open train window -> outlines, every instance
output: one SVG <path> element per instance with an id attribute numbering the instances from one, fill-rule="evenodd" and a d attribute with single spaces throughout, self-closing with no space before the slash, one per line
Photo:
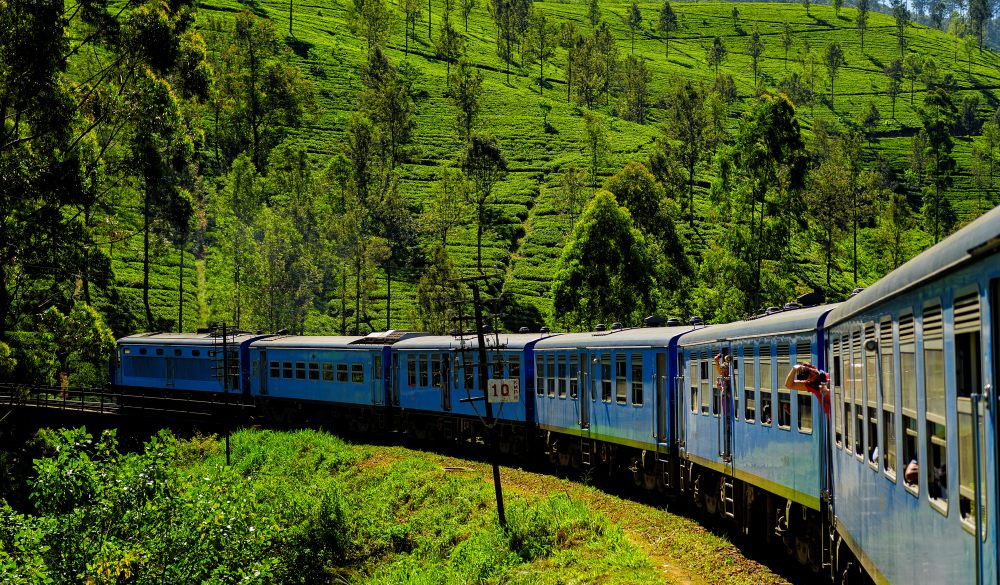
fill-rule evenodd
<path id="1" fill-rule="evenodd" d="M 740 365 L 740 361 L 734 348 L 733 353 L 730 383 L 731 394 L 733 399 L 733 419 L 738 421 L 740 417 L 741 385 L 740 387 L 741 379 L 739 373 Z"/>
<path id="2" fill-rule="evenodd" d="M 428 357 L 425 353 L 418 356 L 418 372 L 419 386 L 425 388 L 430 386 L 430 380 L 428 362 Z"/>
<path id="3" fill-rule="evenodd" d="M 603 402 L 611 402 L 612 398 L 612 375 L 611 353 L 603 353 L 601 356 L 601 362 L 600 366 L 601 372 L 601 397 Z"/>
<path id="4" fill-rule="evenodd" d="M 689 354 L 689 370 L 690 410 L 693 414 L 698 412 L 699 404 L 698 391 L 699 385 L 699 367 L 696 353 L 693 352 Z"/>
<path id="5" fill-rule="evenodd" d="M 550 355 L 547 359 L 546 381 L 547 389 L 547 395 L 550 397 L 554 397 L 556 393 L 556 356 Z"/>
<path id="6" fill-rule="evenodd" d="M 545 359 L 544 355 L 540 354 L 536 356 L 535 370 L 536 376 L 536 396 L 544 396 L 544 363 Z"/>
<path id="7" fill-rule="evenodd" d="M 442 381 L 443 375 L 441 358 L 440 354 L 434 353 L 431 357 L 431 378 L 432 386 L 436 388 L 442 387 Z"/>
<path id="8" fill-rule="evenodd" d="M 519 355 L 515 354 L 509 354 L 508 359 L 508 367 L 509 377 L 513 379 L 516 378 L 520 378 L 520 359 Z"/>
<path id="9" fill-rule="evenodd" d="M 364 384 L 364 374 L 363 365 L 359 363 L 351 364 L 351 382 L 357 384 Z"/>
<path id="10" fill-rule="evenodd" d="M 844 428 L 843 421 L 847 420 L 845 416 L 846 410 L 842 385 L 843 378 L 842 373 L 842 364 L 841 343 L 840 339 L 834 339 L 832 343 L 832 368 L 830 373 L 832 378 L 833 395 L 833 404 L 831 410 L 831 414 L 834 420 L 835 436 L 836 445 L 843 447 L 843 436 Z"/>
<path id="11" fill-rule="evenodd" d="M 713 416 L 719 416 L 720 412 L 722 380 L 717 374 L 722 374 L 716 366 L 715 366 L 713 354 L 718 355 L 714 352 L 720 352 L 720 350 L 712 350 L 709 355 L 712 359 L 708 367 L 713 371 L 710 380 L 712 398 L 711 411 Z"/>
<path id="12" fill-rule="evenodd" d="M 308 362 L 308 379 L 318 381 L 319 379 L 319 364 L 315 362 Z"/>
<path id="13" fill-rule="evenodd" d="M 288 361 L 284 361 L 282 364 L 282 371 L 283 369 L 282 377 L 286 379 L 293 379 L 293 367 L 292 362 Z"/>
<path id="14" fill-rule="evenodd" d="M 567 363 L 568 357 L 564 354 L 557 355 L 557 363 L 559 384 L 558 389 L 558 397 L 564 400 L 567 396 L 568 390 L 568 380 Z"/>
<path id="15" fill-rule="evenodd" d="M 914 320 L 912 313 L 899 317 L 899 360 L 901 387 L 901 403 L 903 440 L 902 449 L 902 461 L 904 473 L 904 484 L 913 494 L 917 494 L 919 490 L 919 473 L 916 477 L 906 478 L 905 471 L 909 464 L 918 462 L 919 428 L 917 424 L 917 397 L 916 354 Z"/>
<path id="16" fill-rule="evenodd" d="M 466 358 L 470 354 L 463 354 L 463 367 L 465 390 L 472 390 L 476 389 L 478 376 L 476 374 L 476 368 L 474 365 L 476 358 L 471 357 L 469 362 L 465 362 Z M 550 368 L 548 373 L 549 377 L 549 383 L 552 384 L 552 372 Z"/>
<path id="17" fill-rule="evenodd" d="M 784 430 L 790 430 L 791 426 L 791 396 L 790 391 L 781 384 L 778 388 L 778 427 Z M 790 361 L 790 345 L 787 343 L 778 343 L 776 351 L 776 364 L 779 377 L 786 375 L 791 366 Z"/>
<path id="18" fill-rule="evenodd" d="M 928 495 L 934 507 L 946 513 L 948 496 L 947 461 L 946 407 L 942 308 L 938 305 L 925 308 L 922 322 L 923 344 L 923 367 L 926 411 L 927 445 L 928 462 L 926 468 L 928 483 Z"/>
<path id="19" fill-rule="evenodd" d="M 569 394 L 571 399 L 577 399 L 579 390 L 579 360 L 578 355 L 574 353 L 569 356 Z"/>
<path id="20" fill-rule="evenodd" d="M 163 348 L 156 348 L 156 354 L 157 356 L 161 356 L 165 353 L 164 352 Z"/>
<path id="21" fill-rule="evenodd" d="M 865 324 L 863 349 L 864 355 L 864 389 L 867 429 L 867 454 L 869 465 L 874 468 L 878 467 L 880 456 L 878 434 L 878 412 L 877 361 L 878 361 L 876 336 L 874 323 Z"/>
<path id="22" fill-rule="evenodd" d="M 181 356 L 182 354 L 182 350 L 180 349 L 174 349 L 174 355 L 177 356 Z"/>
<path id="23" fill-rule="evenodd" d="M 895 430 L 896 426 L 895 415 L 895 400 L 896 388 L 894 370 L 894 351 L 892 322 L 891 317 L 882 317 L 879 326 L 879 346 L 878 350 L 881 370 L 880 375 L 880 394 L 882 401 L 882 411 L 883 415 L 881 444 L 883 445 L 882 462 L 883 469 L 890 479 L 895 480 L 896 474 L 896 456 L 897 450 Z"/>
<path id="24" fill-rule="evenodd" d="M 744 417 L 747 423 L 753 424 L 756 419 L 756 374 L 755 369 L 756 361 L 754 353 L 755 349 L 752 345 L 744 347 L 744 372 L 743 376 L 744 396 Z"/>
<path id="25" fill-rule="evenodd" d="M 295 379 L 300 380 L 306 380 L 306 373 L 305 362 L 295 362 Z"/>
<path id="26" fill-rule="evenodd" d="M 348 364 L 344 363 L 336 363 L 336 378 L 338 383 L 348 383 Z"/>
<path id="27" fill-rule="evenodd" d="M 954 303 L 954 326 L 955 376 L 957 400 L 959 451 L 959 496 L 960 514 L 964 527 L 968 530 L 975 530 L 975 496 L 978 488 L 980 495 L 985 493 L 985 466 L 981 466 L 981 482 L 977 489 L 975 481 L 975 456 L 973 433 L 978 432 L 980 439 L 979 462 L 985 462 L 985 414 L 982 403 L 974 406 L 971 396 L 982 392 L 982 380 L 980 300 L 977 292 L 956 299 Z M 974 429 L 973 408 L 979 409 L 979 429 Z M 986 521 L 985 508 L 979 517 Z M 985 497 L 981 501 L 985 507 Z"/>
<path id="28" fill-rule="evenodd" d="M 139 354 L 142 355 L 147 355 L 147 348 L 143 347 L 142 347 L 140 348 L 139 349 Z"/>
<path id="29" fill-rule="evenodd" d="M 859 459 L 864 457 L 864 430 L 865 426 L 863 378 L 862 345 L 861 330 L 856 328 L 852 333 L 850 354 L 851 358 L 851 366 L 850 370 L 854 412 L 854 426 L 852 430 L 854 441 L 854 453 Z"/>
<path id="30" fill-rule="evenodd" d="M 333 364 L 330 362 L 322 362 L 322 380 L 325 382 L 334 382 L 334 373 Z"/>
<path id="31" fill-rule="evenodd" d="M 701 401 L 701 414 L 708 415 L 710 411 L 710 407 L 711 395 L 709 387 L 710 383 L 709 364 L 708 352 L 703 352 L 700 354 L 699 367 L 699 381 Z"/>
<path id="32" fill-rule="evenodd" d="M 270 361 L 270 378 L 279 378 L 281 374 L 280 371 L 280 363 L 277 361 Z"/>
<path id="33" fill-rule="evenodd" d="M 409 387 L 415 387 L 417 382 L 416 357 L 414 354 L 408 354 L 407 357 L 407 383 Z"/>
<path id="34" fill-rule="evenodd" d="M 615 355 L 615 382 L 616 402 L 619 404 L 625 404 L 627 401 L 628 386 L 627 381 L 627 356 L 621 352 Z"/>
<path id="35" fill-rule="evenodd" d="M 191 351 L 191 355 L 194 357 L 199 357 L 201 353 L 200 350 L 196 349 L 194 349 Z"/>
<path id="36" fill-rule="evenodd" d="M 644 400 L 643 393 L 643 354 L 635 353 L 631 355 L 631 384 L 632 404 L 636 406 L 641 406 Z"/>
<path id="37" fill-rule="evenodd" d="M 770 426 L 772 423 L 773 379 L 771 349 L 771 345 L 760 345 L 759 367 L 760 387 L 760 408 L 761 412 L 760 417 L 761 424 Z"/>

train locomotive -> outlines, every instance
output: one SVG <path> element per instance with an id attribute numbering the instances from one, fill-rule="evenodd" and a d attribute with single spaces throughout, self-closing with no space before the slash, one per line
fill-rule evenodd
<path id="1" fill-rule="evenodd" d="M 754 542 L 784 550 L 801 564 L 838 582 L 910 583 L 916 581 L 983 584 L 1000 582 L 1000 482 L 1000 404 L 994 391 L 1000 358 L 993 334 L 1000 326 L 1000 208 L 993 210 L 839 305 L 800 306 L 793 303 L 737 323 L 710 325 L 672 320 L 663 326 L 628 328 L 617 326 L 586 333 L 495 333 L 486 336 L 489 377 L 518 380 L 520 399 L 497 410 L 497 436 L 501 451 L 542 458 L 556 468 L 580 468 L 666 495 L 730 522 Z M 240 334 L 222 342 L 213 334 L 146 334 L 120 339 L 112 367 L 112 383 L 125 393 L 237 393 L 274 420 L 333 420 L 333 428 L 396 433 L 403 441 L 481 443 L 484 438 L 475 337 L 392 331 L 360 337 L 277 336 Z M 824 371 L 829 383 L 818 393 L 787 388 L 785 382 L 794 364 L 807 362 Z"/>

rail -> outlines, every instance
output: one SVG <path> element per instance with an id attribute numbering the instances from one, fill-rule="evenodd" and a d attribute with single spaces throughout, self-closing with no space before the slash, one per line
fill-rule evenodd
<path id="1" fill-rule="evenodd" d="M 101 414 L 117 414 L 120 410 L 122 394 L 102 387 L 92 388 L 66 388 L 6 383 L 0 383 L 0 405 L 15 407 L 31 407 Z"/>

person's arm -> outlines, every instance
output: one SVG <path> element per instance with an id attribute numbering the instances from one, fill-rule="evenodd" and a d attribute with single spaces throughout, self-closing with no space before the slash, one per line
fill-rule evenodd
<path id="1" fill-rule="evenodd" d="M 722 354 L 720 353 L 715 355 L 713 359 L 714 367 L 714 377 L 718 378 L 722 376 L 721 365 Z"/>
<path id="2" fill-rule="evenodd" d="M 788 371 L 784 385 L 787 389 L 799 391 L 810 391 L 810 389 L 805 382 L 795 380 L 795 377 L 801 365 L 796 364 Z"/>

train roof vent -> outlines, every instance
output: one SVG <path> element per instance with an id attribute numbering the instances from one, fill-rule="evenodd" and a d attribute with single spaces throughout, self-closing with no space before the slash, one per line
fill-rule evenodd
<path id="1" fill-rule="evenodd" d="M 643 322 L 644 326 L 649 327 L 659 327 L 664 326 L 665 320 L 662 316 L 656 315 L 651 315 L 644 318 Z"/>
<path id="2" fill-rule="evenodd" d="M 671 318 L 666 321 L 666 325 L 669 326 L 678 326 L 682 325 L 680 319 L 676 318 Z"/>
<path id="3" fill-rule="evenodd" d="M 692 316 L 689 320 L 689 324 L 692 325 L 699 325 L 703 324 L 703 320 L 701 316 Z"/>
<path id="4" fill-rule="evenodd" d="M 598 323 L 595 329 L 595 331 L 601 332 L 606 331 L 607 327 L 604 323 Z"/>
<path id="5" fill-rule="evenodd" d="M 518 333 L 525 334 L 529 333 L 530 331 L 528 327 L 524 326 L 523 326 L 519 328 Z"/>
<path id="6" fill-rule="evenodd" d="M 546 334 L 550 332 L 550 331 L 549 327 L 545 326 L 544 326 L 540 328 L 540 333 Z"/>
<path id="7" fill-rule="evenodd" d="M 860 293 L 866 289 L 860 287 L 852 290 L 851 294 L 850 294 L 849 298 L 852 298 Z"/>
<path id="8" fill-rule="evenodd" d="M 623 327 L 622 323 L 620 322 L 614 322 L 611 327 L 613 331 L 622 329 Z"/>
<path id="9" fill-rule="evenodd" d="M 351 342 L 350 344 L 369 345 L 391 345 L 397 342 L 408 338 L 422 335 L 423 334 L 405 330 L 391 330 L 383 332 L 373 332 L 361 338 Z"/>
<path id="10" fill-rule="evenodd" d="M 784 305 L 783 309 L 786 310 L 793 310 L 801 308 L 800 304 L 796 302 L 789 302 Z"/>
<path id="11" fill-rule="evenodd" d="M 797 303 L 805 307 L 820 305 L 825 301 L 825 294 L 821 291 L 815 291 L 801 295 L 797 299 Z"/>
<path id="12" fill-rule="evenodd" d="M 766 310 L 764 314 L 769 315 L 777 313 L 782 311 L 781 307 L 771 306 L 766 309 Z"/>

